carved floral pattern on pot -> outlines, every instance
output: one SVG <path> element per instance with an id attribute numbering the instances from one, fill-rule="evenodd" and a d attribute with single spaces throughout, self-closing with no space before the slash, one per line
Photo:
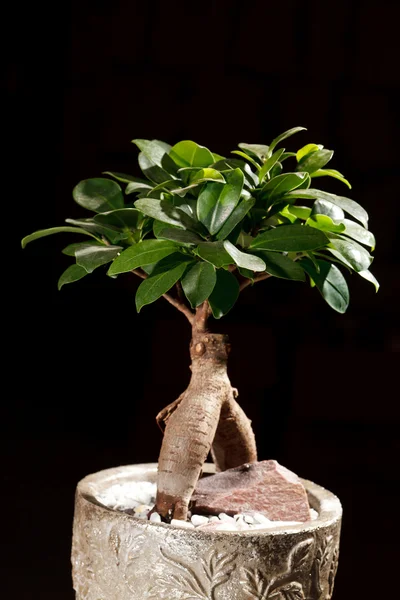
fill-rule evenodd
<path id="1" fill-rule="evenodd" d="M 280 573 L 276 575 L 267 572 L 260 569 L 243 569 L 243 576 L 241 583 L 244 587 L 245 591 L 249 594 L 249 598 L 254 598 L 258 600 L 305 600 L 306 596 L 303 588 L 303 584 L 299 581 L 302 572 L 307 562 L 311 563 L 314 545 L 314 539 L 310 538 L 295 545 L 290 552 L 287 561 L 286 568 Z"/>
<path id="2" fill-rule="evenodd" d="M 112 527 L 107 537 L 104 532 L 95 526 L 86 524 L 84 528 L 86 542 L 90 548 L 91 560 L 88 564 L 86 570 L 87 579 L 95 583 L 100 591 L 108 597 L 124 600 L 130 592 L 132 600 L 139 600 L 135 591 L 135 571 L 136 563 L 140 556 L 142 544 L 145 540 L 145 534 L 128 532 L 124 535 L 120 534 L 117 526 Z M 82 600 L 87 596 L 81 595 Z M 87 598 L 93 598 L 89 594 Z"/>
<path id="3" fill-rule="evenodd" d="M 156 600 L 169 597 L 167 593 L 174 593 L 173 597 L 182 600 L 217 600 L 217 590 L 228 582 L 236 566 L 237 553 L 224 553 L 214 549 L 204 557 L 200 557 L 200 566 L 191 565 L 168 555 L 164 549 L 160 547 L 160 551 L 163 561 L 166 565 L 165 571 L 159 575 L 155 584 L 149 591 L 149 599 Z"/>
<path id="4" fill-rule="evenodd" d="M 326 538 L 322 539 L 321 544 L 317 549 L 314 560 L 312 570 L 312 587 L 313 597 L 319 598 L 319 600 L 331 600 L 333 592 L 334 581 L 338 566 L 339 548 L 335 541 L 334 537 L 331 535 Z M 327 581 L 326 589 L 323 588 L 321 581 Z M 328 570 L 327 577 L 323 575 Z"/>

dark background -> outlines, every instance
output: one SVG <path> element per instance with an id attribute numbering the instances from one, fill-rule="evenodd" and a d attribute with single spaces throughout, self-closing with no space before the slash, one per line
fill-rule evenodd
<path id="1" fill-rule="evenodd" d="M 80 179 L 97 176 L 106 169 L 139 174 L 132 138 L 158 138 L 172 143 L 190 138 L 226 156 L 239 142 L 266 143 L 285 129 L 301 124 L 309 129 L 284 144 L 291 150 L 312 141 L 336 150 L 331 166 L 342 171 L 354 185 L 350 193 L 333 179 L 328 189 L 352 197 L 366 207 L 378 244 L 372 270 L 383 285 L 379 293 L 355 274 L 349 281 L 352 300 L 344 317 L 329 309 L 317 292 L 306 285 L 273 279 L 245 291 L 234 311 L 216 325 L 231 336 L 230 376 L 255 427 L 261 459 L 276 458 L 287 467 L 337 493 L 344 505 L 342 549 L 335 596 L 336 600 L 395 598 L 397 586 L 394 569 L 399 560 L 396 525 L 400 496 L 398 485 L 399 429 L 398 381 L 400 336 L 398 317 L 399 289 L 398 255 L 395 241 L 399 216 L 398 177 L 399 38 L 397 2 L 339 1 L 330 4 L 313 1 L 126 2 L 113 0 L 16 7 L 9 45 L 4 126 L 10 125 L 14 178 L 10 204 L 17 232 L 12 242 L 13 251 L 3 256 L 3 272 L 10 309 L 3 312 L 7 374 L 11 379 L 2 402 L 2 501 L 6 532 L 3 594 L 21 600 L 72 600 L 69 559 L 75 485 L 86 473 L 121 464 L 156 460 L 161 440 L 153 416 L 178 396 L 187 383 L 189 329 L 183 317 L 162 300 L 136 315 L 134 305 L 135 280 L 126 275 L 111 281 L 101 271 L 57 293 L 57 278 L 71 261 L 59 251 L 72 239 L 66 235 L 41 240 L 20 251 L 19 238 L 37 229 L 60 224 L 66 216 L 84 216 L 84 211 L 72 202 L 71 189 Z"/>

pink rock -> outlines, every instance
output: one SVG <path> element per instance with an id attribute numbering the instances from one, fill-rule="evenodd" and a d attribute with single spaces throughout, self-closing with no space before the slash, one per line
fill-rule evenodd
<path id="1" fill-rule="evenodd" d="M 310 520 L 310 510 L 306 490 L 297 476 L 274 460 L 269 460 L 244 465 L 200 479 L 192 497 L 192 510 L 197 513 L 216 515 L 223 512 L 229 515 L 245 512 L 260 512 L 272 521 L 297 521 L 304 522 Z"/>

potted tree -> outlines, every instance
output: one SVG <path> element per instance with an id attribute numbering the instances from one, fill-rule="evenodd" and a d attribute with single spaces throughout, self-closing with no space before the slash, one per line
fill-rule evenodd
<path id="1" fill-rule="evenodd" d="M 136 311 L 162 297 L 183 314 L 191 328 L 191 380 L 188 388 L 156 417 L 164 435 L 158 465 L 137 465 L 108 470 L 85 478 L 77 488 L 73 550 L 74 584 L 78 600 L 179 599 L 200 598 L 240 600 L 251 598 L 282 600 L 326 600 L 331 598 L 337 565 L 341 512 L 340 503 L 331 493 L 310 482 L 303 481 L 314 516 L 294 523 L 276 523 L 273 529 L 251 528 L 251 514 L 240 531 L 220 526 L 195 527 L 188 522 L 189 511 L 201 495 L 202 474 L 233 469 L 236 474 L 251 471 L 258 458 L 252 426 L 237 401 L 226 371 L 230 344 L 225 334 L 210 332 L 210 322 L 229 313 L 243 290 L 271 277 L 310 282 L 334 310 L 345 313 L 350 297 L 342 270 L 357 273 L 379 287 L 369 268 L 373 259 L 366 247 L 374 249 L 375 240 L 368 228 L 368 214 L 355 201 L 316 188 L 321 177 L 332 177 L 351 187 L 340 172 L 326 167 L 334 152 L 311 142 L 294 152 L 286 152 L 281 142 L 305 128 L 295 127 L 275 138 L 268 146 L 243 143 L 227 159 L 189 140 L 171 146 L 158 140 L 134 140 L 140 151 L 138 159 L 143 178 L 112 172 L 103 173 L 106 177 L 83 180 L 72 190 L 76 203 L 95 214 L 83 219 L 65 219 L 69 225 L 38 231 L 22 239 L 22 246 L 33 240 L 62 231 L 86 237 L 69 245 L 62 251 L 76 260 L 59 278 L 59 289 L 107 265 L 107 274 L 113 278 L 129 272 L 142 280 L 136 291 Z M 101 500 L 110 488 L 133 482 L 157 483 L 155 505 L 149 520 L 108 507 Z M 214 467 L 205 463 L 211 450 Z"/>

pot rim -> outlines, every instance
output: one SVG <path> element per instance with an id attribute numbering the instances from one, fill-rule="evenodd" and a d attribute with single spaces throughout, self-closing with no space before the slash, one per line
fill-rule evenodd
<path id="1" fill-rule="evenodd" d="M 124 512 L 107 507 L 95 498 L 95 494 L 109 485 L 113 485 L 127 480 L 146 481 L 155 481 L 157 473 L 157 463 L 140 463 L 106 469 L 87 475 L 77 484 L 77 495 L 90 505 L 95 506 L 100 510 L 119 514 L 123 520 L 132 520 L 136 523 L 150 527 L 178 530 L 189 535 L 195 533 L 196 535 L 213 536 L 225 535 L 262 537 L 274 535 L 313 532 L 318 529 L 328 527 L 342 518 L 342 507 L 339 499 L 330 491 L 308 480 L 300 478 L 307 491 L 310 507 L 315 509 L 318 513 L 318 518 L 296 525 L 283 525 L 265 529 L 253 529 L 242 531 L 208 531 L 195 528 L 184 528 L 165 523 L 158 523 L 144 520 Z M 210 474 L 215 473 L 215 465 L 211 463 L 204 463 L 203 472 Z"/>

